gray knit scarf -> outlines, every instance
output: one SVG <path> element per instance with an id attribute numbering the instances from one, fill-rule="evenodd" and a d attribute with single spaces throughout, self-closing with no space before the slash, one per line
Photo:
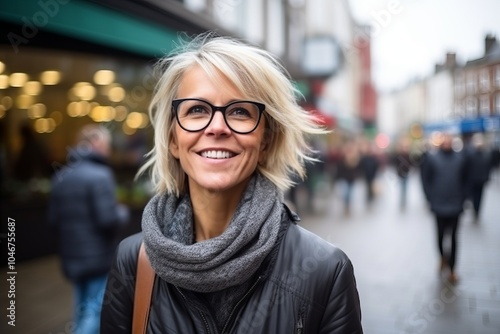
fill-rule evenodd
<path id="1" fill-rule="evenodd" d="M 276 242 L 280 226 L 282 205 L 280 193 L 274 184 L 257 172 L 250 181 L 234 214 L 228 227 L 220 236 L 197 243 L 193 243 L 193 218 L 191 202 L 188 194 L 180 198 L 164 194 L 154 196 L 143 210 L 142 227 L 147 254 L 155 273 L 164 280 L 179 287 L 198 292 L 214 292 L 243 283 L 255 273 Z"/>

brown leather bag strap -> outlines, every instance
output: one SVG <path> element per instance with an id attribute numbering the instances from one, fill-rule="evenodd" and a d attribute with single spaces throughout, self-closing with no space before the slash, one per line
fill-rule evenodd
<path id="1" fill-rule="evenodd" d="M 148 321 L 153 288 L 154 284 L 155 274 L 151 266 L 145 250 L 144 243 L 141 243 L 138 257 L 135 289 L 133 315 L 132 334 L 146 334 Z"/>

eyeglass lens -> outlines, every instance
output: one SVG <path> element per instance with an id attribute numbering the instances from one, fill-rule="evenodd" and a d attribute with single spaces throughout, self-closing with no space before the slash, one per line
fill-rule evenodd
<path id="1" fill-rule="evenodd" d="M 223 111 L 226 123 L 232 131 L 244 133 L 253 131 L 257 125 L 260 115 L 260 111 L 258 106 L 251 102 L 235 102 L 223 107 L 218 107 L 214 109 Z M 184 100 L 178 105 L 177 110 L 178 121 L 182 127 L 189 131 L 198 131 L 208 126 L 213 117 L 214 107 L 206 102 L 198 100 Z"/>

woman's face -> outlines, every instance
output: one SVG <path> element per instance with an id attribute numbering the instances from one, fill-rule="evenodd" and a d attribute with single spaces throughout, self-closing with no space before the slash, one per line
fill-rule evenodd
<path id="1" fill-rule="evenodd" d="M 255 170 L 259 161 L 264 158 L 265 146 L 264 136 L 265 130 L 265 117 L 262 117 L 258 126 L 254 131 L 248 134 L 240 134 L 232 132 L 226 124 L 222 112 L 215 112 L 213 119 L 206 129 L 196 132 L 189 132 L 184 130 L 176 123 L 173 137 L 169 145 L 172 155 L 179 160 L 182 168 L 188 177 L 191 195 L 195 191 L 202 191 L 217 192 L 226 191 L 238 193 L 243 191 L 250 177 Z M 204 100 L 216 106 L 224 106 L 231 102 L 246 99 L 229 80 L 223 77 L 217 83 L 213 82 L 197 64 L 183 74 L 181 80 L 176 99 L 194 98 Z"/>

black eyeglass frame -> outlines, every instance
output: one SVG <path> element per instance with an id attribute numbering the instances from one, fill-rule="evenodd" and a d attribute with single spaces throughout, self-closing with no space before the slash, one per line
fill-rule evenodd
<path id="1" fill-rule="evenodd" d="M 172 106 L 178 125 L 184 130 L 188 132 L 197 132 L 205 130 L 211 123 L 216 112 L 219 111 L 222 113 L 225 123 L 230 130 L 238 134 L 248 134 L 254 131 L 258 126 L 262 117 L 262 115 L 265 110 L 265 104 L 258 102 L 246 100 L 240 100 L 231 102 L 224 106 L 215 106 L 205 100 L 194 98 L 186 98 L 184 99 L 176 99 L 172 101 Z M 207 124 L 203 127 L 197 130 L 190 130 L 184 127 L 181 123 L 179 119 L 178 110 L 179 105 L 185 101 L 197 101 L 202 102 L 210 106 L 212 110 L 211 116 Z M 243 132 L 234 130 L 229 124 L 226 118 L 226 109 L 233 105 L 238 103 L 250 103 L 258 107 L 259 113 L 258 118 L 254 128 L 249 131 L 245 131 Z"/>

